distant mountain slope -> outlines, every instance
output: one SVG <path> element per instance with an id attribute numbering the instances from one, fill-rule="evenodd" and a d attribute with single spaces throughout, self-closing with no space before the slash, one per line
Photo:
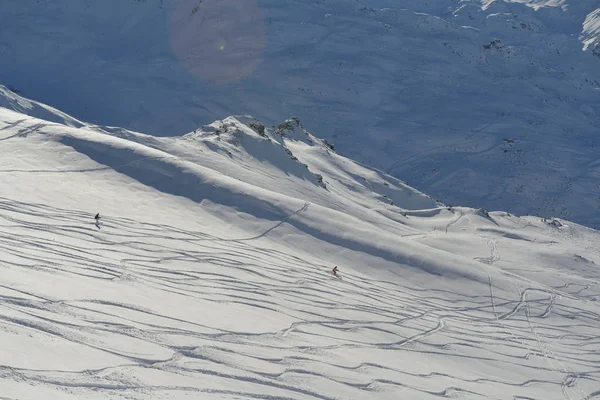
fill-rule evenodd
<path id="1" fill-rule="evenodd" d="M 0 82 L 88 122 L 101 125 L 115 125 L 160 136 L 181 135 L 211 121 L 239 114 L 251 114 L 270 126 L 296 114 L 311 131 L 335 144 L 338 152 L 377 167 L 448 203 L 567 218 L 596 227 L 600 226 L 596 162 L 597 128 L 600 124 L 600 62 L 598 42 L 598 3 L 594 0 L 535 0 L 403 1 L 384 0 L 360 1 L 249 0 L 242 3 L 234 1 L 107 0 L 103 1 L 27 0 L 0 3 L 4 22 L 0 28 Z"/>
<path id="2" fill-rule="evenodd" d="M 599 8 L 588 14 L 584 22 L 583 27 L 584 28 L 580 37 L 584 44 L 584 50 L 587 50 L 589 48 L 593 48 L 593 54 L 600 58 L 600 8 Z"/>

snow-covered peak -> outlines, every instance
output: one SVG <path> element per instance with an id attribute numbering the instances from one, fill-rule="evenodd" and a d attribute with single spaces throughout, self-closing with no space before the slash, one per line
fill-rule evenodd
<path id="1" fill-rule="evenodd" d="M 315 141 L 313 136 L 308 132 L 306 130 L 301 124 L 299 119 L 296 117 L 292 117 L 277 126 L 277 134 L 288 139 L 297 141 L 301 141 L 305 143 L 313 144 Z"/>
<path id="2" fill-rule="evenodd" d="M 209 166 L 214 170 L 252 185 L 288 196 L 299 197 L 333 209 L 353 213 L 356 209 L 371 208 L 374 200 L 383 208 L 400 210 L 436 208 L 440 203 L 397 179 L 378 170 L 362 165 L 335 152 L 333 145 L 313 135 L 304 128 L 298 118 L 290 118 L 271 128 L 255 118 L 248 116 L 233 116 L 203 126 L 181 137 L 159 138 L 118 128 L 94 126 L 93 130 L 106 133 L 127 140 L 123 143 L 136 143 L 149 148 L 162 151 L 187 162 Z M 367 215 L 361 212 L 361 219 Z"/>

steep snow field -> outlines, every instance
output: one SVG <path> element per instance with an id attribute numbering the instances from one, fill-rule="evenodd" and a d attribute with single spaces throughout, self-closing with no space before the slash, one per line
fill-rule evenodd
<path id="1" fill-rule="evenodd" d="M 272 129 L 245 115 L 214 122 L 180 137 L 154 137 L 119 128 L 88 125 L 43 104 L 6 95 L 3 103 L 44 119 L 0 107 L 0 399 L 9 399 L 439 399 L 593 399 L 600 396 L 600 272 L 600 233 L 570 222 L 443 205 L 394 178 L 341 156 L 292 118 Z M 331 275 L 333 265 L 339 265 L 341 278 Z"/>
<path id="2" fill-rule="evenodd" d="M 600 123 L 600 86 L 599 5 L 597 0 L 244 0 L 21 0 L 0 2 L 0 82 L 32 98 L 58 108 L 79 119 L 103 125 L 115 125 L 159 136 L 177 136 L 229 115 L 250 114 L 270 126 L 296 114 L 311 131 L 335 144 L 340 153 L 385 171 L 447 203 L 507 210 L 516 213 L 566 218 L 596 228 L 600 227 L 598 151 L 598 127 Z"/>

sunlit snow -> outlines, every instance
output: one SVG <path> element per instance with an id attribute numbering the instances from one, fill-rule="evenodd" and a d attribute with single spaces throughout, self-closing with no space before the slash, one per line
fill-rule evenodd
<path id="1" fill-rule="evenodd" d="M 159 138 L 119 128 L 84 124 L 52 108 L 4 93 L 1 105 L 18 103 L 29 115 L 0 107 L 0 399 L 415 399 L 591 399 L 600 395 L 600 302 L 600 232 L 566 221 L 444 205 L 388 175 L 337 154 L 332 146 L 307 131 L 299 120 L 291 119 L 271 128 L 248 116 L 228 117 L 179 137 Z M 337 264 L 341 276 L 330 273 Z"/>

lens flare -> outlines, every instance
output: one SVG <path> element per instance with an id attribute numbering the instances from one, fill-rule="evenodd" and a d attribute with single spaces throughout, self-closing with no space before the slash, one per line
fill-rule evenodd
<path id="1" fill-rule="evenodd" d="M 260 64 L 266 40 L 266 28 L 263 14 L 256 0 L 170 0 L 168 4 L 168 21 L 170 45 L 175 55 L 191 73 L 201 79 L 223 84 L 235 82 L 251 74 Z"/>

